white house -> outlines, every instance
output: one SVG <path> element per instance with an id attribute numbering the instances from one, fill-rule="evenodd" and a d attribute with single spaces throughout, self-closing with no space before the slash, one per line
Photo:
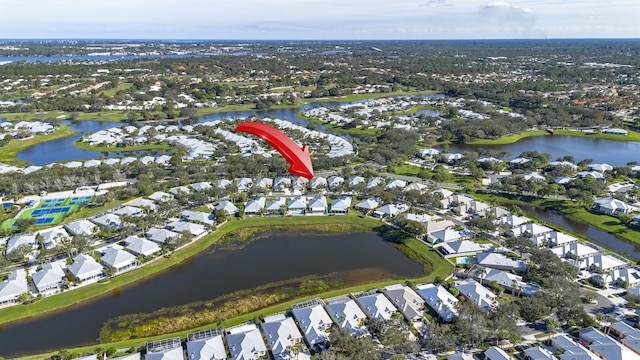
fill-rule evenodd
<path id="1" fill-rule="evenodd" d="M 506 272 L 501 270 L 488 268 L 486 269 L 479 267 L 483 271 L 478 271 L 474 274 L 478 280 L 480 280 L 485 283 L 490 283 L 495 282 L 513 293 L 528 295 L 534 295 L 539 289 L 539 287 L 522 282 L 522 277 L 509 272 Z"/>
<path id="2" fill-rule="evenodd" d="M 379 218 L 393 217 L 399 214 L 408 210 L 409 208 L 408 206 L 401 204 L 387 204 L 382 206 L 374 211 L 373 216 Z"/>
<path id="3" fill-rule="evenodd" d="M 263 323 L 259 324 L 273 354 L 275 359 L 287 359 L 294 358 L 290 351 L 290 347 L 295 344 L 302 342 L 303 337 L 295 323 L 294 319 L 286 316 L 282 314 L 278 314 L 265 318 Z"/>
<path id="4" fill-rule="evenodd" d="M 306 214 L 323 215 L 327 214 L 328 205 L 327 204 L 327 200 L 325 196 L 323 195 L 318 195 L 309 201 L 308 209 L 309 209 L 308 213 Z"/>
<path id="5" fill-rule="evenodd" d="M 355 209 L 365 213 L 377 208 L 379 206 L 379 202 L 375 199 L 366 199 L 364 200 L 359 202 L 355 205 L 354 206 Z"/>
<path id="6" fill-rule="evenodd" d="M 184 360 L 184 352 L 181 343 L 180 338 L 171 338 L 173 339 L 161 340 L 150 343 L 147 343 L 147 351 L 144 360 Z"/>
<path id="7" fill-rule="evenodd" d="M 384 294 L 380 293 L 372 293 L 368 294 L 364 294 L 356 298 L 356 300 L 362 308 L 367 314 L 371 318 L 376 318 L 382 320 L 390 320 L 392 317 L 398 310 Z"/>
<path id="8" fill-rule="evenodd" d="M 65 274 L 62 268 L 58 262 L 54 262 L 52 263 L 47 263 L 42 265 L 42 269 L 38 270 L 32 275 L 32 279 L 35 286 L 39 293 L 56 292 L 61 288 L 64 283 Z"/>
<path id="9" fill-rule="evenodd" d="M 222 210 L 229 216 L 233 216 L 239 212 L 239 210 L 232 202 L 227 200 L 224 200 L 220 202 L 214 208 L 214 210 Z"/>
<path id="10" fill-rule="evenodd" d="M 186 231 L 195 237 L 197 237 L 207 233 L 207 231 L 204 225 L 189 222 L 185 221 L 175 221 L 166 225 L 166 227 L 177 233 L 182 233 Z"/>
<path id="11" fill-rule="evenodd" d="M 17 299 L 21 294 L 28 293 L 29 291 L 28 285 L 26 277 L 27 273 L 24 269 L 16 269 L 10 273 L 8 277 L 4 281 L 0 282 L 0 306 L 4 305 L 9 304 L 17 303 Z"/>
<path id="12" fill-rule="evenodd" d="M 606 199 L 601 199 L 595 200 L 593 207 L 593 211 L 596 212 L 608 215 L 620 215 L 628 213 L 631 209 L 627 204 L 617 199 L 613 198 L 608 198 Z"/>
<path id="13" fill-rule="evenodd" d="M 43 244 L 46 249 L 50 249 L 58 245 L 64 241 L 70 239 L 69 234 L 61 227 L 55 227 L 57 228 L 52 228 L 44 230 L 38 232 L 38 235 L 43 237 Z"/>
<path id="14" fill-rule="evenodd" d="M 624 267 L 626 268 L 621 268 L 612 270 L 610 274 L 610 279 L 612 283 L 621 284 L 626 281 L 629 287 L 637 286 L 640 282 L 640 271 L 634 268 Z"/>
<path id="15" fill-rule="evenodd" d="M 511 229 L 511 236 L 523 236 L 529 238 L 532 242 L 538 246 L 542 246 L 548 241 L 551 234 L 554 230 L 548 227 L 534 223 L 527 223 Z"/>
<path id="16" fill-rule="evenodd" d="M 526 265 L 524 261 L 511 259 L 502 254 L 498 253 L 488 252 L 483 253 L 478 253 L 476 256 L 478 264 L 482 266 L 496 269 L 520 272 L 526 270 Z"/>
<path id="17" fill-rule="evenodd" d="M 342 185 L 345 181 L 346 180 L 342 177 L 338 176 L 332 176 L 328 178 L 327 183 L 328 181 L 328 186 L 330 190 L 335 190 L 338 186 Z"/>
<path id="18" fill-rule="evenodd" d="M 147 197 L 150 199 L 157 202 L 165 202 L 169 201 L 173 199 L 173 196 L 167 193 L 159 191 L 157 191 Z"/>
<path id="19" fill-rule="evenodd" d="M 575 242 L 571 243 L 566 243 L 562 245 L 552 248 L 551 251 L 559 257 L 564 258 L 577 257 L 581 259 L 587 257 L 592 256 L 601 252 L 601 250 L 593 246 L 589 243 L 579 242 Z"/>
<path id="20" fill-rule="evenodd" d="M 187 353 L 187 359 L 222 360 L 228 359 L 227 358 L 226 350 L 224 345 L 222 332 L 216 329 L 210 329 L 188 334 L 186 343 Z"/>
<path id="21" fill-rule="evenodd" d="M 35 251 L 37 245 L 36 234 L 19 234 L 11 237 L 7 240 L 5 252 L 8 254 L 12 252 L 22 245 L 26 245 Z"/>
<path id="22" fill-rule="evenodd" d="M 262 213 L 262 212 L 265 208 L 266 204 L 266 198 L 264 197 L 259 197 L 256 199 L 245 202 L 244 211 L 245 215 L 256 215 Z"/>
<path id="23" fill-rule="evenodd" d="M 584 340 L 588 344 L 587 347 L 593 352 L 608 360 L 640 360 L 640 355 L 639 355 L 615 340 L 608 335 L 604 334 L 592 327 L 580 330 L 580 338 Z"/>
<path id="24" fill-rule="evenodd" d="M 485 360 L 513 360 L 514 358 L 509 355 L 502 349 L 498 347 L 494 346 L 493 346 L 484 352 L 485 358 Z"/>
<path id="25" fill-rule="evenodd" d="M 563 350 L 563 354 L 562 359 L 571 359 L 571 357 L 582 360 L 582 359 L 589 360 L 599 360 L 600 358 L 584 347 L 580 342 L 576 341 L 569 335 L 564 333 L 559 335 L 552 338 L 551 343 L 554 348 Z"/>
<path id="26" fill-rule="evenodd" d="M 442 286 L 434 284 L 425 284 L 417 287 L 416 291 L 437 314 L 445 321 L 450 322 L 458 315 L 457 306 L 459 300 Z"/>
<path id="27" fill-rule="evenodd" d="M 489 244 L 479 244 L 472 241 L 466 240 L 456 241 L 443 243 L 438 249 L 445 257 L 454 256 L 473 256 L 480 252 L 485 252 L 493 250 L 493 246 Z"/>
<path id="28" fill-rule="evenodd" d="M 540 346 L 529 348 L 523 351 L 527 359 L 534 360 L 558 360 L 558 358 L 550 351 Z"/>
<path id="29" fill-rule="evenodd" d="M 209 213 L 198 211 L 183 210 L 182 214 L 184 220 L 198 223 L 206 225 L 215 225 L 215 220 L 214 215 Z"/>
<path id="30" fill-rule="evenodd" d="M 335 323 L 342 328 L 351 329 L 353 336 L 360 336 L 367 333 L 364 324 L 367 318 L 367 316 L 354 300 L 345 296 L 340 297 L 327 300 L 326 308 Z"/>
<path id="31" fill-rule="evenodd" d="M 322 301 L 316 298 L 316 300 L 294 306 L 291 311 L 293 316 L 296 320 L 308 344 L 312 346 L 322 344 L 328 341 L 328 331 L 333 323 L 330 317 L 322 305 Z"/>
<path id="32" fill-rule="evenodd" d="M 168 240 L 174 239 L 180 236 L 180 234 L 166 229 L 150 228 L 146 235 L 148 239 L 153 241 L 157 243 L 167 243 L 167 239 Z"/>
<path id="33" fill-rule="evenodd" d="M 267 354 L 267 347 L 259 330 L 255 324 L 249 324 L 230 329 L 229 328 L 226 338 L 228 346 L 232 359 L 237 360 L 256 360 L 261 358 Z"/>
<path id="34" fill-rule="evenodd" d="M 433 232 L 427 236 L 427 240 L 432 244 L 436 244 L 444 242 L 448 242 L 457 241 L 469 236 L 469 233 L 463 231 L 457 230 L 450 228 L 447 228 L 439 230 Z"/>
<path id="35" fill-rule="evenodd" d="M 69 265 L 67 269 L 74 275 L 82 282 L 99 278 L 103 273 L 103 267 L 92 257 L 86 254 L 78 254 L 73 260 L 73 264 Z"/>
<path id="36" fill-rule="evenodd" d="M 108 213 L 93 219 L 92 220 L 95 224 L 100 225 L 112 227 L 118 227 L 122 225 L 122 221 L 119 216 L 116 215 L 111 213 Z"/>
<path id="37" fill-rule="evenodd" d="M 138 263 L 134 255 L 126 251 L 112 247 L 108 247 L 103 250 L 100 258 L 103 263 L 108 266 L 116 270 L 116 272 L 121 272 L 136 266 Z"/>
<path id="38" fill-rule="evenodd" d="M 497 296 L 490 291 L 481 284 L 474 280 L 470 279 L 455 281 L 454 286 L 463 296 L 486 312 L 493 308 L 497 305 Z"/>
<path id="39" fill-rule="evenodd" d="M 331 205 L 331 208 L 330 213 L 333 214 L 348 214 L 352 199 L 350 196 L 344 196 L 339 199 L 334 200 Z"/>

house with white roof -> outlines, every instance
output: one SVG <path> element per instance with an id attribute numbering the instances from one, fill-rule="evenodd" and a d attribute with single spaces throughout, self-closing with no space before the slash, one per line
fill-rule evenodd
<path id="1" fill-rule="evenodd" d="M 464 155 L 460 153 L 450 153 L 446 154 L 443 154 L 443 159 L 446 163 L 451 164 L 457 163 L 459 161 L 464 158 Z"/>
<path id="2" fill-rule="evenodd" d="M 147 197 L 150 199 L 157 202 L 165 202 L 169 201 L 173 199 L 172 195 L 161 191 L 157 191 Z"/>
<path id="3" fill-rule="evenodd" d="M 450 355 L 445 359 L 449 360 L 477 360 L 477 359 L 473 354 L 469 353 L 455 353 L 457 354 Z"/>
<path id="4" fill-rule="evenodd" d="M 418 182 L 414 182 L 404 187 L 402 191 L 406 192 L 409 191 L 417 191 L 421 193 L 421 194 L 430 188 L 426 185 Z"/>
<path id="5" fill-rule="evenodd" d="M 310 180 L 309 184 L 309 188 L 312 189 L 319 189 L 326 188 L 328 185 L 327 179 L 323 177 L 315 177 Z"/>
<path id="6" fill-rule="evenodd" d="M 531 159 L 518 157 L 519 158 L 515 158 L 509 161 L 511 168 L 518 168 L 522 167 L 527 164 L 531 162 Z"/>
<path id="7" fill-rule="evenodd" d="M 263 324 L 262 322 L 260 325 L 263 333 L 276 360 L 293 358 L 293 354 L 289 350 L 294 344 L 302 342 L 303 337 L 295 323 L 294 319 L 281 314 L 265 317 Z"/>
<path id="8" fill-rule="evenodd" d="M 330 190 L 335 190 L 338 186 L 342 185 L 345 181 L 345 179 L 343 177 L 339 176 L 332 176 L 327 179 L 328 186 Z"/>
<path id="9" fill-rule="evenodd" d="M 339 327 L 351 330 L 354 336 L 361 336 L 367 333 L 367 331 L 364 325 L 367 317 L 363 311 L 354 300 L 346 296 L 343 296 L 327 300 L 326 308 L 332 319 Z"/>
<path id="10" fill-rule="evenodd" d="M 481 284 L 472 279 L 468 279 L 464 280 L 455 281 L 454 286 L 463 296 L 486 312 L 497 306 L 497 296 L 490 291 Z"/>
<path id="11" fill-rule="evenodd" d="M 216 221 L 214 215 L 209 213 L 199 211 L 183 210 L 182 215 L 184 220 L 199 223 L 205 225 L 214 225 Z"/>
<path id="12" fill-rule="evenodd" d="M 42 269 L 35 272 L 32 276 L 32 280 L 35 286 L 39 293 L 56 292 L 61 288 L 64 283 L 65 275 L 64 271 L 60 265 L 60 264 L 56 262 L 42 264 Z"/>
<path id="13" fill-rule="evenodd" d="M 551 341 L 552 346 L 557 349 L 562 349 L 563 351 L 562 355 L 559 357 L 563 360 L 571 360 L 575 359 L 580 360 L 600 360 L 600 358 L 583 346 L 578 341 L 574 341 L 572 337 L 565 333 L 559 335 L 552 338 Z"/>
<path id="14" fill-rule="evenodd" d="M 599 269 L 604 271 L 608 271 L 624 267 L 629 266 L 629 261 L 623 259 L 609 254 L 597 254 L 590 257 L 585 258 L 581 264 L 583 267 L 593 269 Z"/>
<path id="15" fill-rule="evenodd" d="M 457 305 L 459 301 L 456 297 L 444 288 L 443 286 L 434 284 L 425 284 L 423 285 L 417 286 L 416 291 L 425 301 L 439 316 L 443 320 L 447 322 L 453 321 L 458 315 Z"/>
<path id="16" fill-rule="evenodd" d="M 354 176 L 349 179 L 349 187 L 352 188 L 358 185 L 366 182 L 366 180 L 364 177 L 358 176 Z"/>
<path id="17" fill-rule="evenodd" d="M 130 354 L 112 358 L 109 360 L 141 360 L 141 354 L 138 352 L 137 352 Z"/>
<path id="18" fill-rule="evenodd" d="M 485 360 L 513 360 L 514 358 L 509 355 L 502 349 L 498 347 L 494 346 L 492 346 L 484 352 Z"/>
<path id="19" fill-rule="evenodd" d="M 540 346 L 528 348 L 523 351 L 527 359 L 532 360 L 559 360 L 552 352 Z"/>
<path id="20" fill-rule="evenodd" d="M 184 186 L 178 186 L 169 189 L 169 193 L 175 196 L 182 194 L 189 194 L 191 191 L 188 187 Z"/>
<path id="21" fill-rule="evenodd" d="M 187 359 L 222 360 L 227 359 L 227 355 L 223 340 L 223 333 L 216 329 L 210 329 L 188 334 L 187 337 L 186 347 L 187 353 Z"/>
<path id="22" fill-rule="evenodd" d="M 283 208 L 286 204 L 286 198 L 282 197 L 278 197 L 272 201 L 268 202 L 266 206 L 266 211 L 268 215 L 282 214 Z"/>
<path id="23" fill-rule="evenodd" d="M 354 207 L 357 210 L 366 213 L 377 208 L 378 207 L 380 202 L 378 200 L 374 199 L 366 199 L 357 203 Z"/>
<path id="24" fill-rule="evenodd" d="M 333 323 L 330 317 L 322 305 L 322 301 L 318 299 L 309 302 L 296 305 L 293 306 L 291 311 L 293 316 L 296 320 L 308 344 L 311 346 L 323 344 L 328 341 L 328 331 Z"/>
<path id="25" fill-rule="evenodd" d="M 143 209 L 147 208 L 148 209 L 153 211 L 157 210 L 158 206 L 153 200 L 152 200 L 140 198 L 128 203 L 128 205 Z"/>
<path id="26" fill-rule="evenodd" d="M 551 248 L 552 252 L 559 257 L 564 258 L 571 258 L 576 257 L 582 259 L 602 252 L 602 250 L 589 243 L 583 242 L 575 242 L 571 243 L 566 243 L 562 245 Z"/>
<path id="27" fill-rule="evenodd" d="M 244 207 L 244 214 L 249 216 L 261 214 L 265 208 L 266 204 L 266 198 L 264 197 L 259 197 L 256 199 L 245 202 Z"/>
<path id="28" fill-rule="evenodd" d="M 375 178 L 370 178 L 367 183 L 367 189 L 371 189 L 378 186 L 382 186 L 385 182 L 385 179 L 380 177 L 373 177 Z"/>
<path id="29" fill-rule="evenodd" d="M 122 225 L 122 221 L 119 216 L 116 215 L 112 213 L 108 213 L 93 219 L 92 220 L 95 224 L 104 226 L 115 227 L 119 227 Z"/>
<path id="30" fill-rule="evenodd" d="M 447 189 L 441 188 L 437 188 L 431 192 L 431 194 L 441 196 L 442 200 L 446 199 L 454 195 L 454 192 L 451 191 Z"/>
<path id="31" fill-rule="evenodd" d="M 423 148 L 425 149 L 420 149 L 417 154 L 417 156 L 423 159 L 429 159 L 440 154 L 440 151 L 436 149 L 430 148 Z"/>
<path id="32" fill-rule="evenodd" d="M 85 162 L 84 162 L 83 166 L 86 167 L 96 167 L 100 165 L 101 165 L 102 162 L 100 160 L 92 159 L 93 160 L 89 160 Z"/>
<path id="33" fill-rule="evenodd" d="M 276 191 L 283 191 L 286 189 L 290 188 L 292 185 L 292 179 L 289 177 L 279 177 L 274 180 L 273 185 L 273 190 Z"/>
<path id="34" fill-rule="evenodd" d="M 455 230 L 451 228 L 446 228 L 444 229 L 438 230 L 431 233 L 427 236 L 427 241 L 433 244 L 439 244 L 437 243 L 447 242 L 458 241 L 467 237 L 472 233 L 470 233 L 458 230 Z"/>
<path id="35" fill-rule="evenodd" d="M 143 210 L 140 208 L 134 206 L 128 205 L 126 205 L 114 211 L 113 210 L 113 214 L 120 216 L 126 215 L 127 216 L 139 216 L 143 215 Z"/>
<path id="36" fill-rule="evenodd" d="M 216 186 L 221 189 L 225 189 L 230 185 L 232 185 L 232 181 L 231 181 L 227 179 L 221 179 L 216 182 Z"/>
<path id="37" fill-rule="evenodd" d="M 169 240 L 178 238 L 181 234 L 165 229 L 149 228 L 146 235 L 149 240 L 159 243 L 166 244 Z"/>
<path id="38" fill-rule="evenodd" d="M 552 161 L 554 162 L 549 162 L 549 167 L 565 167 L 575 171 L 576 170 L 578 169 L 578 166 L 568 161 Z"/>
<path id="39" fill-rule="evenodd" d="M 125 157 L 120 160 L 121 165 L 125 165 L 130 164 L 138 160 L 137 158 L 131 157 Z"/>
<path id="40" fill-rule="evenodd" d="M 634 268 L 625 267 L 623 268 L 615 269 L 611 271 L 610 276 L 611 283 L 620 285 L 625 281 L 629 287 L 633 287 L 640 284 L 640 271 Z"/>
<path id="41" fill-rule="evenodd" d="M 316 215 L 326 215 L 327 213 L 328 208 L 326 196 L 322 195 L 318 195 L 309 201 L 308 208 L 309 209 L 307 214 Z"/>
<path id="42" fill-rule="evenodd" d="M 395 217 L 397 215 L 410 209 L 408 206 L 403 204 L 387 204 L 380 207 L 374 211 L 373 216 L 379 218 Z"/>
<path id="43" fill-rule="evenodd" d="M 572 243 L 577 242 L 578 242 L 578 239 L 570 235 L 568 235 L 564 233 L 556 231 L 553 231 L 550 235 L 548 241 L 549 246 L 554 247 Z"/>
<path id="44" fill-rule="evenodd" d="M 607 360 L 640 360 L 640 355 L 639 355 L 615 340 L 611 337 L 602 333 L 591 326 L 590 328 L 580 330 L 580 338 L 584 340 L 588 344 L 587 347 L 594 353 Z"/>
<path id="45" fill-rule="evenodd" d="M 491 268 L 510 271 L 521 272 L 526 269 L 526 265 L 524 261 L 518 260 L 514 260 L 500 253 L 488 252 L 478 253 L 476 256 L 478 265 Z"/>
<path id="46" fill-rule="evenodd" d="M 79 254 L 73 259 L 73 263 L 67 267 L 68 271 L 74 275 L 82 282 L 97 279 L 103 275 L 103 267 L 92 257 L 86 254 Z"/>
<path id="47" fill-rule="evenodd" d="M 409 321 L 413 321 L 415 322 L 424 320 L 424 300 L 411 288 L 407 286 L 399 284 L 395 284 L 386 287 L 383 292 L 405 317 Z"/>
<path id="48" fill-rule="evenodd" d="M 348 196 L 343 196 L 339 199 L 337 199 L 332 202 L 331 207 L 330 213 L 333 214 L 348 214 L 351 205 L 352 197 Z"/>
<path id="49" fill-rule="evenodd" d="M 152 256 L 162 251 L 162 250 L 155 242 L 144 239 L 137 236 L 130 236 L 125 239 L 126 249 L 137 255 L 141 255 L 145 257 Z"/>
<path id="50" fill-rule="evenodd" d="M 531 222 L 532 220 L 528 218 L 520 216 L 514 215 L 508 215 L 499 219 L 498 222 L 500 224 L 507 224 L 510 228 L 514 228 L 519 227 L 524 224 Z"/>
<path id="51" fill-rule="evenodd" d="M 613 198 L 608 198 L 606 199 L 601 199 L 595 200 L 592 210 L 595 212 L 608 215 L 619 215 L 626 214 L 631 211 L 630 206 L 623 202 L 617 199 Z"/>
<path id="52" fill-rule="evenodd" d="M 307 208 L 307 198 L 305 197 L 299 196 L 289 200 L 287 204 L 288 214 L 291 215 L 300 215 L 305 213 Z M 326 203 L 326 198 L 325 201 Z"/>
<path id="53" fill-rule="evenodd" d="M 594 178 L 597 180 L 605 180 L 605 178 L 603 174 L 599 172 L 595 171 L 581 171 L 575 174 L 579 178 L 585 178 L 589 176 Z"/>
<path id="54" fill-rule="evenodd" d="M 238 212 L 239 214 L 239 208 L 236 207 L 232 202 L 227 200 L 223 200 L 218 203 L 214 208 L 215 211 L 221 210 L 225 212 L 228 216 L 235 216 Z"/>
<path id="55" fill-rule="evenodd" d="M 592 171 L 596 171 L 601 173 L 611 171 L 613 170 L 613 166 L 605 163 L 600 164 L 596 163 L 594 163 L 588 165 L 588 169 Z"/>
<path id="56" fill-rule="evenodd" d="M 197 182 L 199 183 L 195 183 L 188 185 L 195 191 L 204 191 L 212 188 L 212 185 L 208 182 Z"/>
<path id="57" fill-rule="evenodd" d="M 247 324 L 235 328 L 229 329 L 226 338 L 228 346 L 232 359 L 237 360 L 257 360 L 267 355 L 267 347 L 259 330 L 255 324 Z"/>
<path id="58" fill-rule="evenodd" d="M 407 186 L 407 182 L 399 179 L 394 179 L 385 185 L 384 189 L 387 190 L 393 189 L 396 188 L 404 188 Z"/>
<path id="59" fill-rule="evenodd" d="M 146 360 L 184 360 L 184 352 L 182 347 L 180 338 L 171 338 L 173 339 L 161 340 L 155 341 L 147 344 L 147 349 L 146 354 L 144 358 Z"/>
<path id="60" fill-rule="evenodd" d="M 17 299 L 21 294 L 28 293 L 29 289 L 26 276 L 28 275 L 24 269 L 16 269 L 10 273 L 8 277 L 4 281 L 0 282 L 0 306 L 17 303 Z"/>
<path id="61" fill-rule="evenodd" d="M 177 233 L 182 233 L 186 231 L 195 237 L 198 237 L 202 235 L 207 233 L 207 230 L 204 225 L 189 222 L 185 221 L 175 221 L 166 225 L 166 227 Z"/>
<path id="62" fill-rule="evenodd" d="M 254 186 L 259 189 L 264 190 L 266 190 L 272 188 L 273 186 L 274 179 L 270 178 L 260 178 L 255 184 Z"/>
<path id="63" fill-rule="evenodd" d="M 511 229 L 511 236 L 523 236 L 529 238 L 535 245 L 540 246 L 545 245 L 554 230 L 546 226 L 540 225 L 536 223 L 527 223 Z"/>
<path id="64" fill-rule="evenodd" d="M 479 271 L 474 272 L 474 276 L 478 280 L 485 284 L 495 282 L 513 293 L 525 295 L 534 295 L 539 289 L 539 287 L 523 282 L 521 276 L 508 272 L 496 269 L 478 267 Z"/>
<path id="65" fill-rule="evenodd" d="M 100 256 L 102 263 L 110 267 L 118 273 L 135 267 L 139 264 L 135 256 L 128 252 L 117 248 L 112 247 L 108 247 L 101 251 L 103 252 Z"/>
<path id="66" fill-rule="evenodd" d="M 34 250 L 36 249 L 37 245 L 37 240 L 35 234 L 28 234 L 24 233 L 22 234 L 14 235 L 7 240 L 5 252 L 9 254 L 15 250 L 20 246 L 25 245 L 29 247 Z"/>
<path id="67" fill-rule="evenodd" d="M 483 252 L 493 251 L 493 245 L 489 244 L 479 244 L 472 241 L 466 240 L 458 241 L 446 242 L 436 249 L 446 257 L 473 256 L 478 253 Z"/>
<path id="68" fill-rule="evenodd" d="M 398 310 L 388 298 L 382 293 L 366 293 L 359 296 L 355 299 L 361 307 L 367 314 L 371 318 L 376 318 L 382 320 L 390 320 L 392 317 Z"/>

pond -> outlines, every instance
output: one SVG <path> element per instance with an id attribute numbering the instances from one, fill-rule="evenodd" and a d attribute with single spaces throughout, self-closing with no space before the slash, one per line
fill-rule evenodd
<path id="1" fill-rule="evenodd" d="M 393 278 L 408 278 L 421 276 L 424 270 L 423 265 L 413 261 L 375 233 L 332 234 L 312 232 L 279 232 L 259 233 L 260 239 L 249 243 L 240 250 L 206 250 L 186 261 L 155 276 L 144 279 L 112 293 L 68 309 L 37 317 L 3 325 L 0 331 L 0 356 L 13 357 L 44 352 L 96 343 L 101 325 L 110 318 L 125 314 L 147 312 L 191 302 L 210 299 L 237 291 L 279 281 L 315 274 L 339 273 L 346 286 Z"/>
<path id="2" fill-rule="evenodd" d="M 534 151 L 551 154 L 551 161 L 566 155 L 573 156 L 576 162 L 588 158 L 592 159 L 597 163 L 607 163 L 616 166 L 624 165 L 632 161 L 640 161 L 640 142 L 620 141 L 585 137 L 553 135 L 555 136 L 537 136 L 524 138 L 512 144 L 492 145 L 452 144 L 448 146 L 451 153 L 477 152 L 479 153 L 488 151 L 497 152 L 510 152 L 513 158 L 526 151 Z"/>

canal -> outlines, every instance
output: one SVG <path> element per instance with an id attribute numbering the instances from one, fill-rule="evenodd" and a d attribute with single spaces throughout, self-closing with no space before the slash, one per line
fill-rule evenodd
<path id="1" fill-rule="evenodd" d="M 387 279 L 420 277 L 424 270 L 423 265 L 412 260 L 375 233 L 332 234 L 311 232 L 283 232 L 279 231 L 254 235 L 260 237 L 238 250 L 216 250 L 215 245 L 184 262 L 160 273 L 98 298 L 54 313 L 2 325 L 0 332 L 0 355 L 8 358 L 98 343 L 99 328 L 109 319 L 124 314 L 151 312 L 159 309 L 208 299 L 274 282 L 315 274 L 326 274 L 338 272 L 345 286 L 349 286 Z"/>

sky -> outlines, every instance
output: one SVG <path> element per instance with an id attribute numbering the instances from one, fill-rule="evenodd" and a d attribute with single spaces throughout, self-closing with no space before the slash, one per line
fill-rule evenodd
<path id="1" fill-rule="evenodd" d="M 43 38 L 168 39 L 298 39 L 321 40 L 377 39 L 499 39 L 522 38 L 640 38 L 640 0 L 515 0 L 511 1 L 473 0 L 38 0 L 0 0 L 0 38 L 9 39 Z"/>

